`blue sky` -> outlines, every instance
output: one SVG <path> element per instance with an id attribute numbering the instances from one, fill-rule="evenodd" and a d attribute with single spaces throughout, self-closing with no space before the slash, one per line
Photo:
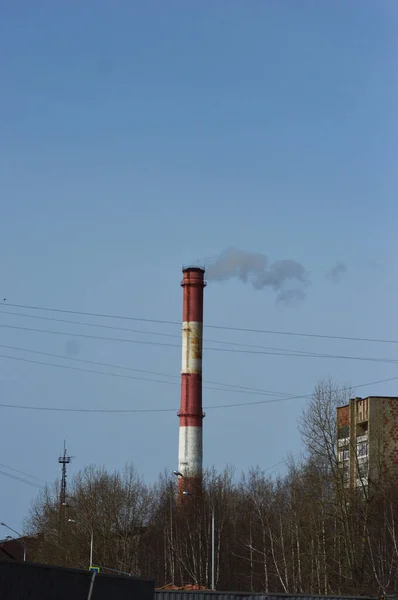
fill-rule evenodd
<path id="1" fill-rule="evenodd" d="M 240 282 L 209 283 L 205 293 L 205 321 L 208 325 L 397 339 L 397 272 L 397 87 L 396 70 L 398 15 L 397 2 L 281 0 L 185 2 L 181 0 L 137 2 L 24 2 L 1 3 L 0 12 L 0 141 L 1 221 L 0 294 L 8 303 L 174 321 L 181 320 L 181 264 L 216 256 L 228 247 L 264 253 L 272 260 L 294 259 L 308 269 L 312 283 L 303 302 L 289 306 L 277 303 L 271 290 L 258 291 Z M 43 352 L 48 356 L 0 347 L 0 391 L 3 404 L 80 408 L 179 408 L 180 326 L 92 318 L 90 322 L 150 331 L 150 336 L 4 314 L 0 313 L 1 345 Z M 174 411 L 126 415 L 43 412 L 1 407 L 1 463 L 51 482 L 59 475 L 57 460 L 65 439 L 73 460 L 69 475 L 92 462 L 114 469 L 132 460 L 150 483 L 163 469 L 174 470 L 177 460 L 178 419 Z M 276 398 L 204 389 L 205 465 L 235 465 L 238 473 L 256 463 L 267 469 L 302 449 L 296 422 L 306 404 L 305 399 L 211 410 L 210 406 Z M 379 362 L 279 356 L 207 350 L 204 355 L 204 380 L 299 395 L 309 394 L 318 379 L 329 376 L 355 385 L 398 376 L 397 365 Z M 342 355 L 396 358 L 398 346 L 205 329 L 206 339 Z M 0 517 L 12 527 L 21 528 L 36 488 L 1 474 Z M 169 374 L 168 384 L 88 373 L 6 358 L 13 357 L 105 371 L 100 367 L 66 360 L 74 358 Z M 358 389 L 358 394 L 398 394 L 398 381 Z M 72 333 L 169 343 L 165 346 L 72 337 Z M 0 306 L 0 310 L 75 320 L 88 318 Z M 340 260 L 347 270 L 337 285 L 324 276 Z M 65 336 L 25 330 L 30 328 L 61 330 Z M 107 369 L 143 378 L 141 373 Z"/>

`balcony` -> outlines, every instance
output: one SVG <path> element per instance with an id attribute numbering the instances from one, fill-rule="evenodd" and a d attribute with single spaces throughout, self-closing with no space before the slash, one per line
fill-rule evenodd
<path id="1" fill-rule="evenodd" d="M 343 462 L 348 461 L 350 457 L 349 454 L 349 450 L 347 449 L 348 450 L 339 451 L 338 454 L 338 460 L 339 462 Z"/>
<path id="2" fill-rule="evenodd" d="M 356 481 L 356 487 L 360 487 L 358 488 L 365 486 L 365 487 L 368 486 L 368 477 L 363 477 L 361 478 L 357 478 Z"/>

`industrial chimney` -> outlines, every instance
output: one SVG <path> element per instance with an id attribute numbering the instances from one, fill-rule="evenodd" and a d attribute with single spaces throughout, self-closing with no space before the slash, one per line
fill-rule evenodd
<path id="1" fill-rule="evenodd" d="M 178 415 L 180 419 L 179 438 L 178 471 L 178 487 L 180 499 L 184 491 L 197 496 L 201 491 L 202 485 L 202 470 L 203 450 L 202 423 L 204 415 L 202 408 L 202 358 L 203 336 L 203 291 L 206 284 L 204 280 L 205 269 L 197 267 L 185 267 L 183 271 L 183 279 L 181 283 L 183 290 L 182 358 L 181 383 L 181 401 Z"/>

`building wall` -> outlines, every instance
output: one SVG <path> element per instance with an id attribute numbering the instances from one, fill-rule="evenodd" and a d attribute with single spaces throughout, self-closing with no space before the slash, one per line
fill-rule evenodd
<path id="1" fill-rule="evenodd" d="M 383 408 L 384 401 L 381 399 L 376 397 L 372 397 L 370 403 L 369 430 L 369 453 L 370 457 L 369 474 L 370 481 L 378 482 L 384 467 L 383 466 L 383 458 L 384 450 L 383 450 L 385 434 L 383 419 L 384 406 Z"/>
<path id="2" fill-rule="evenodd" d="M 375 398 L 378 404 L 378 435 L 380 439 L 374 438 L 375 442 L 378 441 L 379 451 L 379 461 L 384 472 L 388 474 L 396 484 L 398 481 L 398 397 L 392 398 Z"/>
<path id="3" fill-rule="evenodd" d="M 350 400 L 349 405 L 337 408 L 337 433 L 338 457 L 346 486 L 355 487 L 367 486 L 369 481 L 379 482 L 381 476 L 386 473 L 393 478 L 393 482 L 398 483 L 398 397 L 370 397 L 366 398 L 354 398 Z"/>
<path id="4" fill-rule="evenodd" d="M 349 420 L 350 422 L 349 413 L 349 405 L 345 405 L 347 406 L 339 407 L 337 409 L 337 424 L 338 428 L 345 426 L 349 426 Z"/>

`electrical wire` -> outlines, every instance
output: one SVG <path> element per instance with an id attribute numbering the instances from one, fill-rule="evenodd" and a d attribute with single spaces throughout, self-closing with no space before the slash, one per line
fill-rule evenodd
<path id="1" fill-rule="evenodd" d="M 33 310 L 39 310 L 48 312 L 52 312 L 77 315 L 116 319 L 123 320 L 128 320 L 142 322 L 155 323 L 173 325 L 180 325 L 181 327 L 181 322 L 177 321 L 154 319 L 143 318 L 99 313 L 95 313 L 80 311 L 63 309 L 43 307 L 28 305 L 19 304 L 15 304 L 7 302 L 3 302 L 2 305 L 15 308 L 19 308 Z"/>
<path id="2" fill-rule="evenodd" d="M 398 360 L 386 358 L 356 356 L 315 353 L 307 353 L 303 351 L 295 351 L 289 350 L 271 351 L 244 350 L 228 348 L 218 348 L 206 347 L 202 350 L 235 353 L 257 355 L 287 356 L 296 357 L 321 358 L 351 360 L 398 364 Z M 44 333 L 54 335 L 59 335 L 70 336 L 88 339 L 93 339 L 128 343 L 181 348 L 180 344 L 174 344 L 144 340 L 136 340 L 121 338 L 92 335 L 72 332 L 68 332 L 53 330 L 49 330 L 4 324 L 0 324 L 0 328 L 6 328 L 14 330 L 28 331 L 38 333 Z"/>
<path id="3" fill-rule="evenodd" d="M 398 362 L 392 359 L 324 354 L 278 348 L 271 348 L 257 345 L 217 340 L 206 340 L 207 343 L 219 344 L 249 348 L 254 348 L 271 351 L 261 352 L 223 348 L 204 348 L 208 350 L 256 354 L 346 359 L 390 363 Z M 206 324 L 206 328 L 229 331 L 302 337 L 389 344 L 398 344 L 398 340 L 332 335 L 235 327 Z M 216 382 L 207 382 L 216 385 L 224 386 L 233 389 L 225 389 L 220 391 L 232 391 L 267 395 L 271 394 L 285 396 L 273 399 L 208 406 L 205 410 L 259 405 L 289 400 L 310 398 L 312 394 L 296 396 L 248 387 Z M 148 409 L 95 409 L 44 407 L 4 404 L 0 404 L 0 407 L 29 410 L 62 412 L 119 413 L 175 412 L 176 408 Z M 182 325 L 177 321 L 173 321 L 77 311 L 7 303 L 11 307 L 78 315 L 171 325 Z M 0 313 L 31 318 L 35 318 L 85 326 L 124 331 L 130 333 L 135 333 L 180 339 L 178 335 L 112 326 L 104 324 L 82 322 L 4 311 L 0 309 Z M 179 376 L 160 373 L 116 365 L 80 359 L 0 344 L 0 347 L 43 355 L 61 359 L 107 367 L 156 375 L 179 380 Z M 37 329 L 7 325 L 0 325 L 7 328 L 44 333 L 131 343 L 139 343 L 180 348 L 180 344 L 163 344 L 156 342 L 97 336 Z M 16 360 L 49 366 L 71 369 L 99 374 L 136 379 L 158 383 L 177 384 L 173 382 L 97 371 L 64 365 L 58 365 L 41 361 L 33 361 L 19 357 L 0 355 L 2 358 Z M 14 479 L 37 488 L 44 488 L 39 484 L 0 470 L 0 475 Z M 27 473 L 0 463 L 0 467 L 8 469 L 37 481 L 45 481 Z M 396 380 L 398 376 L 358 385 L 352 388 L 364 387 Z M 265 470 L 269 471 L 287 462 L 284 460 Z M 346 387 L 335 391 L 346 391 Z M 216 391 L 221 389 L 215 388 L 207 388 Z"/>
<path id="4" fill-rule="evenodd" d="M 33 482 L 22 478 L 15 475 L 10 474 L 0 470 L 0 475 L 1 475 L 14 479 L 31 486 L 38 488 L 43 489 L 43 486 L 39 484 Z"/>
<path id="5" fill-rule="evenodd" d="M 160 372 L 118 365 L 115 364 L 89 360 L 66 356 L 53 353 L 40 351 L 21 347 L 8 345 L 4 344 L 0 344 L 0 348 L 37 354 L 54 358 L 99 366 L 118 369 L 147 374 L 168 378 L 176 379 L 180 379 L 178 375 L 173 375 Z"/>
<path id="6" fill-rule="evenodd" d="M 166 381 L 150 378 L 139 377 L 133 376 L 88 369 L 66 365 L 51 363 L 44 361 L 33 360 L 22 357 L 16 357 L 3 354 L 0 354 L 0 358 L 2 358 L 35 364 L 79 371 L 81 372 L 92 373 L 107 376 L 129 379 L 144 381 L 154 383 L 158 383 L 172 385 L 180 385 L 176 382 L 172 381 Z M 254 395 L 273 395 L 290 396 L 279 392 L 274 392 L 263 390 L 255 391 L 255 388 L 240 388 L 240 386 L 236 386 L 237 389 L 219 388 L 208 386 L 202 386 L 206 389 L 231 393 L 236 393 Z M 24 351 L 47 355 L 49 353 L 44 353 L 37 351 L 24 350 Z M 95 361 L 86 361 L 90 363 Z"/>
<path id="7" fill-rule="evenodd" d="M 112 326 L 103 324 L 78 321 L 67 319 L 61 319 L 53 317 L 48 317 L 40 315 L 34 315 L 26 313 L 21 313 L 9 311 L 5 311 L 0 309 L 0 314 L 51 321 L 96 328 L 101 328 L 139 334 L 159 336 L 168 338 L 181 339 L 181 335 L 172 334 L 161 332 Z M 323 353 L 316 353 L 294 349 L 278 348 L 261 345 L 210 339 L 205 338 L 203 343 L 210 343 L 223 345 L 256 349 L 261 350 L 289 353 L 289 355 L 301 355 L 315 357 L 326 357 L 331 358 L 334 356 Z M 115 341 L 120 341 L 119 338 L 100 338 Z M 135 343 L 146 343 L 145 341 L 135 340 L 131 341 Z M 180 348 L 180 344 L 171 344 L 171 347 L 176 347 Z M 152 344 L 156 344 L 156 342 L 146 342 Z M 215 347 L 210 350 L 217 350 Z M 75 335 L 73 333 L 69 335 Z"/>
<path id="8" fill-rule="evenodd" d="M 398 344 L 398 340 L 377 338 L 367 338 L 351 336 L 340 336 L 325 334 L 316 334 L 301 332 L 284 331 L 248 328 L 205 324 L 205 328 L 250 333 L 254 333 L 291 336 L 314 338 L 332 339 L 350 341 L 390 344 Z M 31 305 L 17 304 L 5 302 L 3 306 L 33 310 L 96 317 L 123 320 L 171 325 L 182 325 L 177 321 L 155 319 L 99 313 L 44 307 Z"/>
<path id="9" fill-rule="evenodd" d="M 0 467 L 2 467 L 10 470 L 28 477 L 32 478 L 32 479 L 46 483 L 44 479 L 38 478 L 23 471 L 16 469 L 4 464 L 0 463 Z"/>
<path id="10" fill-rule="evenodd" d="M 122 331 L 128 333 L 135 333 L 147 335 L 152 335 L 181 340 L 181 335 L 172 334 L 161 332 L 127 328 L 95 323 L 50 317 L 12 311 L 5 311 L 0 308 L 0 314 L 44 320 L 95 328 L 102 328 L 110 330 Z M 222 340 L 209 339 L 205 338 L 204 343 L 210 343 L 249 348 L 268 350 L 274 350 L 307 354 L 307 351 L 303 351 L 270 347 L 256 344 L 252 344 Z M 177 345 L 172 346 L 177 347 Z"/>
<path id="11" fill-rule="evenodd" d="M 81 363 L 117 369 L 149 374 L 158 376 L 171 378 L 179 381 L 177 382 L 163 382 L 179 386 L 180 376 L 167 374 L 159 372 L 139 369 L 102 362 L 83 359 L 79 359 L 74 357 L 67 357 L 53 353 L 44 352 L 36 350 L 1 344 L 0 348 L 36 354 L 62 360 L 68 360 Z M 245 386 L 236 385 L 227 383 L 204 380 L 204 382 L 213 385 L 222 386 L 228 389 L 220 391 L 229 391 L 234 390 L 254 392 L 266 395 L 275 395 L 288 396 L 289 394 Z M 138 377 L 134 379 L 162 383 L 163 381 Z M 84 372 L 99 374 L 98 372 L 84 368 Z M 118 374 L 104 372 L 100 372 L 104 375 L 118 376 Z M 43 363 L 49 366 L 60 366 L 49 363 Z M 204 388 L 217 390 L 217 388 L 208 388 L 205 384 Z"/>
<path id="12" fill-rule="evenodd" d="M 0 313 L 3 314 L 22 317 L 37 319 L 48 321 L 52 321 L 69 324 L 80 325 L 84 326 L 101 328 L 132 333 L 147 334 L 171 338 L 181 339 L 181 335 L 158 332 L 154 332 L 146 330 L 134 329 L 103 324 L 95 323 L 91 323 L 84 321 L 78 321 L 67 319 L 63 319 L 54 317 L 50 317 L 25 313 L 21 313 L 13 311 L 5 311 L 0 308 Z"/>
<path id="13" fill-rule="evenodd" d="M 53 407 L 47 407 L 9 404 L 1 403 L 0 408 L 20 409 L 27 410 L 51 412 L 89 413 L 115 413 L 119 414 L 136 413 L 157 413 L 174 412 L 178 410 L 177 408 L 157 408 L 135 409 L 104 409 Z M 206 406 L 204 408 L 208 410 L 251 406 L 272 403 L 301 399 L 309 399 L 314 395 L 312 394 L 294 395 L 286 397 L 255 401 Z M 397 380 L 398 376 L 342 388 L 333 390 L 335 393 L 388 382 Z"/>
<path id="14" fill-rule="evenodd" d="M 150 378 L 137 377 L 130 375 L 126 375 L 115 373 L 110 373 L 102 371 L 97 370 L 93 370 L 76 367 L 68 365 L 60 365 L 43 361 L 38 361 L 29 359 L 22 357 L 15 357 L 3 354 L 0 354 L 0 358 L 2 358 L 35 364 L 40 364 L 40 365 L 56 367 L 65 369 L 98 374 L 101 375 L 105 375 L 114 377 L 145 381 L 153 383 L 161 383 L 171 385 L 178 385 L 174 382 L 161 380 Z"/>
<path id="15" fill-rule="evenodd" d="M 162 383 L 170 385 L 179 385 L 178 382 L 170 381 L 165 381 L 152 378 L 146 378 L 126 375 L 76 367 L 68 365 L 60 365 L 43 361 L 32 360 L 22 357 L 15 357 L 3 354 L 0 354 L 0 358 L 2 358 L 46 366 L 56 367 L 60 368 L 115 377 L 125 378 L 145 381 L 153 383 Z M 292 396 L 286 393 L 265 390 L 260 388 L 252 388 L 248 386 L 239 386 L 231 384 L 226 384 L 219 382 L 212 382 L 213 385 L 226 386 L 225 388 L 216 388 L 206 385 L 203 388 L 215 391 L 220 391 L 236 393 L 243 393 L 253 395 L 279 395 L 288 399 Z M 133 368 L 86 360 L 69 357 L 23 348 L 0 344 L 0 347 L 57 358 L 65 360 L 70 360 L 113 368 L 131 370 L 135 370 Z M 172 377 L 177 379 L 177 376 L 173 376 L 159 373 L 159 375 L 166 377 Z"/>
<path id="16" fill-rule="evenodd" d="M 0 475 L 5 476 L 34 487 L 41 489 L 43 489 L 44 486 L 14 475 L 7 473 L 3 471 L 0 471 Z M 0 466 L 41 482 L 46 484 L 48 483 L 44 480 L 36 477 L 27 473 L 0 463 Z M 283 459 L 283 460 L 263 470 L 264 473 L 269 472 L 273 472 L 277 468 L 282 465 L 286 465 L 287 459 Z M 303 456 L 302 451 L 292 456 L 293 459 Z"/>

